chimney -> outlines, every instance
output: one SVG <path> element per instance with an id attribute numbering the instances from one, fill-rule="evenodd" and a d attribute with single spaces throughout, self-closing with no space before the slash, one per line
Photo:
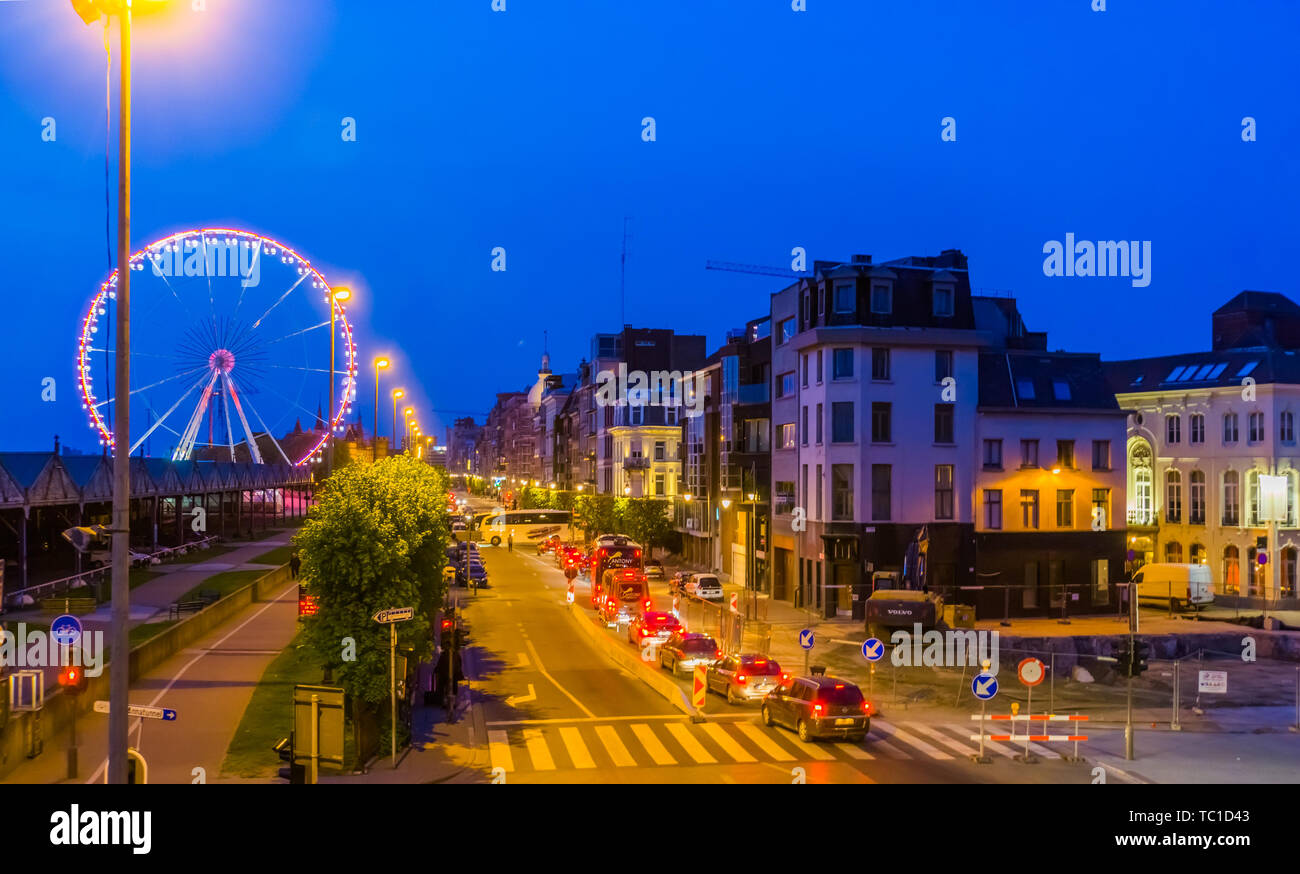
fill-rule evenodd
<path id="1" fill-rule="evenodd" d="M 54 455 L 58 457 L 61 453 L 60 444 L 60 439 L 57 433 L 54 437 Z"/>
<path id="2" fill-rule="evenodd" d="M 872 256 L 869 254 L 853 254 L 851 257 L 851 263 L 855 265 L 868 265 L 872 263 Z"/>

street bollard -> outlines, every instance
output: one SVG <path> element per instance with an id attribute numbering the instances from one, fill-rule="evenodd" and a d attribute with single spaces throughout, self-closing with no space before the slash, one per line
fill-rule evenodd
<path id="1" fill-rule="evenodd" d="M 1049 702 L 1048 715 L 1054 713 L 1054 694 L 1055 672 L 1055 651 L 1050 652 L 1050 664 L 1048 677 L 1049 683 Z"/>
<path id="2" fill-rule="evenodd" d="M 1180 720 L 1180 660 L 1176 658 L 1174 662 L 1173 693 L 1173 710 L 1171 724 L 1171 730 L 1177 731 L 1181 730 Z"/>

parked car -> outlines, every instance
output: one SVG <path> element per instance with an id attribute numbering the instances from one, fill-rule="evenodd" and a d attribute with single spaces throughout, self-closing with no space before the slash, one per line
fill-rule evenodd
<path id="1" fill-rule="evenodd" d="M 470 579 L 473 579 L 477 587 L 484 588 L 489 586 L 487 571 L 481 563 L 471 559 L 467 573 L 464 561 L 456 565 L 457 585 L 462 586 L 467 586 Z"/>
<path id="2" fill-rule="evenodd" d="M 559 552 L 559 548 L 562 544 L 558 535 L 552 535 L 538 542 L 538 550 L 539 554 L 553 552 L 558 556 Z"/>
<path id="3" fill-rule="evenodd" d="M 675 674 L 692 672 L 697 665 L 711 665 L 723 655 L 713 639 L 708 634 L 680 631 L 674 633 L 660 648 L 660 666 Z"/>
<path id="4" fill-rule="evenodd" d="M 628 639 L 631 644 L 644 646 L 648 641 L 661 646 L 670 636 L 682 628 L 680 621 L 672 613 L 644 610 L 628 623 Z"/>
<path id="5" fill-rule="evenodd" d="M 1139 602 L 1157 602 L 1176 611 L 1188 607 L 1198 609 L 1202 606 L 1212 604 L 1214 600 L 1210 568 L 1207 564 L 1149 563 L 1139 568 L 1133 575 L 1132 579 Z"/>
<path id="6" fill-rule="evenodd" d="M 662 562 L 656 559 L 645 559 L 643 570 L 648 579 L 664 580 L 665 572 Z"/>
<path id="7" fill-rule="evenodd" d="M 763 698 L 777 686 L 789 679 L 789 675 L 782 672 L 779 663 L 761 654 L 750 653 L 727 656 L 710 667 L 706 675 L 706 689 L 726 696 L 729 704 L 734 705 Z"/>
<path id="8" fill-rule="evenodd" d="M 816 674 L 812 676 L 794 678 L 776 687 L 764 698 L 761 709 L 762 722 L 767 726 L 780 725 L 793 729 L 802 741 L 809 742 L 821 737 L 842 737 L 860 743 L 869 732 L 872 707 L 855 684 L 843 679 Z"/>
<path id="9" fill-rule="evenodd" d="M 686 582 L 684 587 L 687 594 L 700 599 L 714 601 L 721 601 L 724 597 L 722 585 L 718 577 L 710 573 L 695 573 L 690 576 Z"/>

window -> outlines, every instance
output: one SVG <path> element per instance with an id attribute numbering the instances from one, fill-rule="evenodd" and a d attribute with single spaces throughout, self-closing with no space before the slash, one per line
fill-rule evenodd
<path id="1" fill-rule="evenodd" d="M 806 353 L 801 356 L 801 385 L 806 389 L 809 385 L 809 357 Z"/>
<path id="2" fill-rule="evenodd" d="M 1093 488 L 1092 493 L 1092 526 L 1094 530 L 1106 530 L 1109 526 L 1109 513 L 1111 496 L 1109 488 Z"/>
<path id="3" fill-rule="evenodd" d="M 1235 471 L 1226 471 L 1223 476 L 1222 525 L 1237 525 L 1239 521 L 1239 474 Z"/>
<path id="4" fill-rule="evenodd" d="M 778 398 L 794 396 L 796 390 L 795 381 L 795 371 L 790 371 L 778 375 L 777 394 Z"/>
<path id="5" fill-rule="evenodd" d="M 1053 391 L 1055 399 L 1059 401 L 1071 401 L 1071 393 L 1068 381 L 1059 378 L 1053 380 Z"/>
<path id="6" fill-rule="evenodd" d="M 1039 466 L 1038 454 L 1039 442 L 1037 439 L 1021 439 L 1021 445 L 1022 459 L 1021 468 L 1030 468 Z"/>
<path id="7" fill-rule="evenodd" d="M 945 444 L 950 444 L 954 442 L 954 404 L 934 404 L 934 439 L 936 443 Z"/>
<path id="8" fill-rule="evenodd" d="M 809 429 L 808 408 L 805 404 L 802 409 L 802 422 L 801 441 L 804 446 L 808 445 L 809 437 Z"/>
<path id="9" fill-rule="evenodd" d="M 1182 564 L 1183 552 L 1181 544 L 1176 541 L 1171 541 L 1165 544 L 1165 561 L 1170 563 Z"/>
<path id="10" fill-rule="evenodd" d="M 1166 415 L 1166 442 L 1169 444 L 1177 444 L 1181 442 L 1181 418 L 1177 415 Z"/>
<path id="11" fill-rule="evenodd" d="M 888 521 L 891 517 L 891 465 L 872 464 L 872 520 Z"/>
<path id="12" fill-rule="evenodd" d="M 1260 497 L 1260 487 L 1258 471 L 1252 470 L 1247 473 L 1248 524 L 1256 526 L 1261 524 Z"/>
<path id="13" fill-rule="evenodd" d="M 954 465 L 935 465 L 935 520 L 950 520 L 954 518 Z"/>
<path id="14" fill-rule="evenodd" d="M 806 503 L 809 497 L 809 475 L 808 464 L 802 465 L 801 478 L 801 482 L 802 486 L 801 490 L 802 500 Z"/>
<path id="15" fill-rule="evenodd" d="M 778 325 L 777 335 L 778 339 L 777 345 L 783 345 L 791 341 L 795 334 L 795 319 L 792 317 L 781 321 Z"/>
<path id="16" fill-rule="evenodd" d="M 1192 414 L 1189 418 L 1189 443 L 1195 445 L 1205 443 L 1205 423 L 1204 414 L 1197 414 Z"/>
<path id="17" fill-rule="evenodd" d="M 1190 563 L 1203 565 L 1207 564 L 1206 548 L 1201 544 L 1197 543 L 1193 543 L 1189 549 L 1189 559 Z"/>
<path id="18" fill-rule="evenodd" d="M 853 464 L 833 464 L 832 469 L 832 511 L 831 520 L 836 521 L 852 521 L 853 517 L 854 490 L 853 485 Z"/>
<path id="19" fill-rule="evenodd" d="M 953 376 L 953 352 L 950 350 L 936 350 L 935 355 L 935 382 L 940 383 L 946 378 Z"/>
<path id="20" fill-rule="evenodd" d="M 665 495 L 665 475 L 661 473 L 655 474 L 654 490 L 653 494 L 658 495 Z"/>
<path id="21" fill-rule="evenodd" d="M 823 441 L 824 405 L 821 402 L 816 405 L 815 445 L 821 445 Z"/>
<path id="22" fill-rule="evenodd" d="M 1002 439 L 985 439 L 983 442 L 983 466 L 985 469 L 996 470 L 1002 469 Z"/>
<path id="23" fill-rule="evenodd" d="M 872 402 L 872 443 L 890 443 L 892 438 L 892 404 L 883 402 Z"/>
<path id="24" fill-rule="evenodd" d="M 833 350 L 832 361 L 832 379 L 844 379 L 853 377 L 853 350 L 849 348 L 838 348 Z"/>
<path id="25" fill-rule="evenodd" d="M 1181 477 L 1179 471 L 1171 470 L 1166 473 L 1166 522 L 1177 523 L 1181 522 Z"/>
<path id="26" fill-rule="evenodd" d="M 1290 444 L 1295 442 L 1294 429 L 1294 414 L 1290 411 L 1283 411 L 1280 415 L 1279 440 L 1284 443 Z"/>
<path id="27" fill-rule="evenodd" d="M 1235 595 L 1240 592 L 1240 568 L 1238 548 L 1234 545 L 1229 545 L 1224 548 L 1223 555 L 1223 565 L 1222 578 L 1224 590 L 1224 594 Z"/>
<path id="28" fill-rule="evenodd" d="M 815 468 L 816 480 L 815 490 L 816 494 L 816 515 L 812 518 L 819 519 L 823 518 L 823 492 L 824 488 L 823 475 L 823 465 L 817 464 Z"/>
<path id="29" fill-rule="evenodd" d="M 890 350 L 886 348 L 872 348 L 872 379 L 879 381 L 886 381 L 890 379 Z"/>
<path id="30" fill-rule="evenodd" d="M 1223 418 L 1223 442 L 1226 444 L 1232 444 L 1238 442 L 1238 418 L 1236 413 L 1226 413 Z"/>
<path id="31" fill-rule="evenodd" d="M 1111 468 L 1110 457 L 1110 440 L 1094 440 L 1092 443 L 1092 469 L 1095 471 L 1109 471 Z"/>
<path id="32" fill-rule="evenodd" d="M 1056 523 L 1058 528 L 1069 529 L 1074 527 L 1073 504 L 1074 490 L 1056 490 Z"/>
<path id="33" fill-rule="evenodd" d="M 666 457 L 666 441 L 656 441 L 654 445 L 654 461 L 664 461 Z"/>
<path id="34" fill-rule="evenodd" d="M 1022 379 L 1017 381 L 1017 392 L 1021 400 L 1035 400 L 1035 391 L 1033 382 L 1029 379 Z"/>
<path id="35" fill-rule="evenodd" d="M 1281 573 L 1281 586 L 1280 597 L 1285 598 L 1294 598 L 1296 594 L 1297 570 L 1297 551 L 1295 547 L 1288 547 L 1282 550 Z"/>
<path id="36" fill-rule="evenodd" d="M 1251 412 L 1248 418 L 1248 443 L 1258 443 L 1263 441 L 1264 437 L 1264 414 L 1261 412 Z"/>
<path id="37" fill-rule="evenodd" d="M 626 408 L 629 412 L 629 424 L 634 425 L 643 425 L 645 408 L 644 404 L 638 404 Z"/>
<path id="38" fill-rule="evenodd" d="M 784 449 L 790 449 L 795 448 L 795 423 L 784 423 L 779 426 L 779 448 Z"/>
<path id="39" fill-rule="evenodd" d="M 871 313 L 876 314 L 890 314 L 892 310 L 892 286 L 887 283 L 873 283 L 871 294 Z"/>
<path id="40" fill-rule="evenodd" d="M 1205 474 L 1200 471 L 1194 471 L 1190 474 L 1189 483 L 1189 524 L 1205 525 L 1206 500 Z"/>
<path id="41" fill-rule="evenodd" d="M 810 312 L 811 294 L 803 294 L 801 296 L 802 318 L 804 323 L 808 324 L 810 320 Z"/>
<path id="42" fill-rule="evenodd" d="M 854 414 L 854 402 L 832 402 L 832 443 L 852 443 L 855 439 Z"/>
<path id="43" fill-rule="evenodd" d="M 1022 508 L 1022 527 L 1029 529 L 1039 529 L 1039 491 L 1022 489 L 1019 494 Z"/>
<path id="44" fill-rule="evenodd" d="M 1000 530 L 1002 526 L 1002 492 L 998 489 L 984 489 L 985 527 L 991 530 Z"/>
<path id="45" fill-rule="evenodd" d="M 775 492 L 774 513 L 778 515 L 791 515 L 796 505 L 795 485 L 794 481 L 775 481 L 774 486 Z"/>
<path id="46" fill-rule="evenodd" d="M 1057 440 L 1057 466 L 1062 469 L 1070 470 L 1074 468 L 1074 440 Z"/>
<path id="47" fill-rule="evenodd" d="M 836 284 L 834 288 L 834 313 L 843 314 L 853 313 L 856 309 L 856 290 L 855 283 L 850 281 Z"/>
<path id="48" fill-rule="evenodd" d="M 954 287 L 950 284 L 934 284 L 932 293 L 933 301 L 933 314 L 938 317 L 948 317 L 954 314 Z"/>
<path id="49" fill-rule="evenodd" d="M 1092 593 L 1092 603 L 1094 607 L 1109 604 L 1109 560 L 1104 558 L 1092 560 L 1090 564 Z"/>

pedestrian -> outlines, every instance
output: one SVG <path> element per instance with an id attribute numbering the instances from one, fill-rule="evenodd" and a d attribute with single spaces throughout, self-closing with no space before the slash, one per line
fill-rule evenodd
<path id="1" fill-rule="evenodd" d="M 292 579 L 297 579 L 301 563 L 298 553 L 295 550 L 291 555 L 289 562 L 289 566 Z"/>
<path id="2" fill-rule="evenodd" d="M 507 539 L 508 551 L 512 552 L 513 546 L 513 530 L 508 531 Z"/>

